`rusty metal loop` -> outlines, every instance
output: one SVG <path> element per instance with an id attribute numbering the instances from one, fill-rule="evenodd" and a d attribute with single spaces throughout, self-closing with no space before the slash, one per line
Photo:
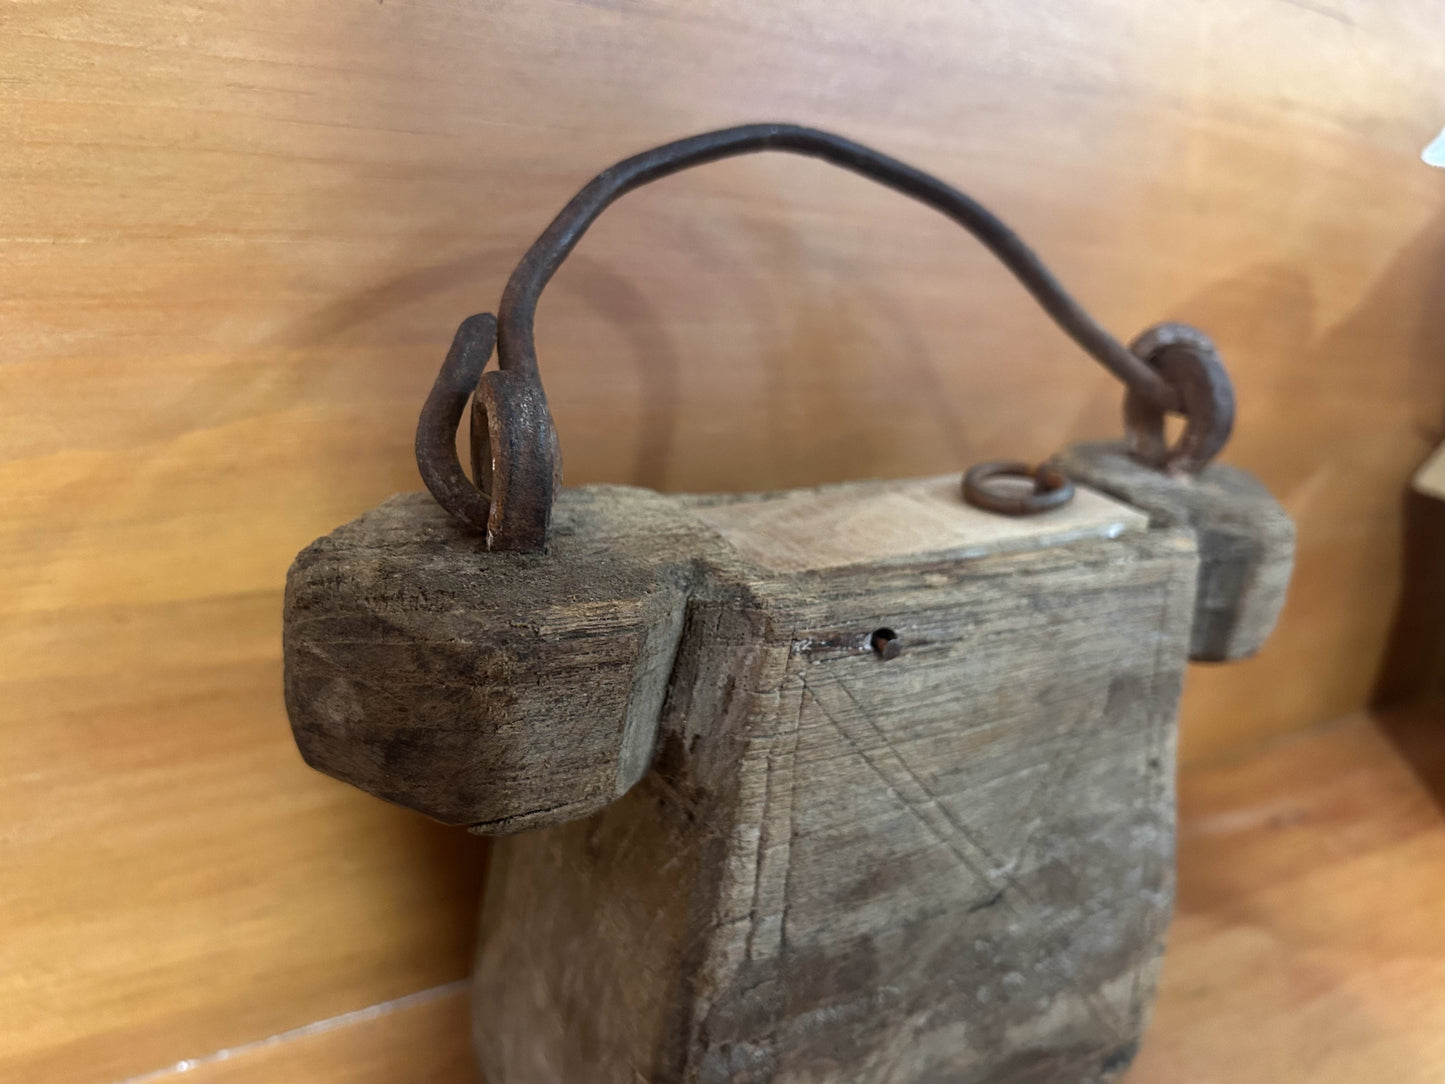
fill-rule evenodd
<path id="1" fill-rule="evenodd" d="M 972 506 L 989 511 L 1012 516 L 1033 515 L 1063 506 L 1073 498 L 1075 490 L 1073 482 L 1057 467 L 1047 463 L 1034 467 L 1022 461 L 991 461 L 975 465 L 965 473 L 962 484 L 963 498 Z M 1017 483 L 1021 480 L 1033 483 L 1025 491 Z"/>
<path id="2" fill-rule="evenodd" d="M 754 124 L 712 132 L 673 142 L 625 159 L 596 176 L 574 196 L 524 255 L 505 287 L 495 323 L 499 372 L 480 377 L 491 347 L 488 316 L 473 317 L 463 324 L 419 420 L 416 447 L 421 476 L 437 499 L 456 519 L 486 531 L 491 549 L 534 551 L 544 548 L 552 500 L 561 476 L 557 437 L 538 370 L 534 338 L 535 310 L 544 287 L 599 214 L 627 191 L 687 168 L 741 154 L 775 150 L 815 157 L 867 177 L 934 208 L 969 231 L 1005 265 L 1065 333 L 1128 386 L 1130 402 L 1148 405 L 1158 412 L 1189 410 L 1182 388 L 1152 359 L 1121 344 L 1078 304 L 1024 242 L 985 207 L 948 184 L 898 160 L 829 132 L 786 124 Z M 454 452 L 455 431 L 465 404 L 468 381 L 478 392 L 473 404 L 473 457 L 480 488 L 467 481 Z"/>
<path id="3" fill-rule="evenodd" d="M 545 548 L 553 497 L 560 483 L 560 451 L 540 384 L 512 371 L 483 372 L 496 340 L 496 320 L 491 314 L 477 314 L 462 322 L 420 415 L 415 440 L 416 459 L 423 482 L 441 506 L 456 519 L 485 532 L 489 549 L 537 552 Z M 468 399 L 472 398 L 471 453 L 473 476 L 470 480 L 462 469 L 456 449 L 456 432 Z"/>
<path id="4" fill-rule="evenodd" d="M 1195 475 L 1213 459 L 1224 446 L 1232 431 L 1235 414 L 1235 399 L 1229 376 L 1211 340 L 1202 332 L 1184 323 L 1163 323 L 1147 330 L 1136 339 L 1131 348 L 1173 386 L 1180 400 L 1186 427 L 1173 449 L 1168 446 L 1164 426 L 1165 410 L 1130 387 L 1124 399 L 1124 418 L 1128 447 L 1134 456 L 1150 466 L 1174 475 Z"/>
<path id="5" fill-rule="evenodd" d="M 423 482 L 441 506 L 456 519 L 485 530 L 491 509 L 491 487 L 477 474 L 477 485 L 463 471 L 456 449 L 456 433 L 467 404 L 477 387 L 495 344 L 496 320 L 491 314 L 479 314 L 464 320 L 458 329 L 435 382 L 421 411 L 415 437 L 415 456 Z"/>

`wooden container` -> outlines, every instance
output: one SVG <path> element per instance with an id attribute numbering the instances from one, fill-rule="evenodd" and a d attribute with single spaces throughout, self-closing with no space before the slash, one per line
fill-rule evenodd
<path id="1" fill-rule="evenodd" d="M 488 1084 L 986 1081 L 1110 1080 L 1129 1063 L 1144 1026 L 1173 897 L 1175 712 L 1187 656 L 1232 658 L 1256 648 L 1278 611 L 1293 549 L 1288 520 L 1256 483 L 1222 466 L 1183 482 L 1137 467 L 1116 447 L 1082 446 L 1060 458 L 1085 484 L 1068 506 L 1023 520 L 982 512 L 960 499 L 957 478 L 847 485 L 746 498 L 669 497 L 620 486 L 561 491 L 549 554 L 494 553 L 422 493 L 395 498 L 303 551 L 290 573 L 286 613 L 286 691 L 298 743 L 313 766 L 449 822 L 507 835 L 494 849 L 475 973 L 475 1043 Z"/>

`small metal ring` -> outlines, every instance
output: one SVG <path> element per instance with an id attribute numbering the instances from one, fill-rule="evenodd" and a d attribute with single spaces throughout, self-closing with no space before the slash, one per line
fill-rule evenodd
<path id="1" fill-rule="evenodd" d="M 1022 461 L 991 461 L 972 466 L 964 476 L 962 486 L 963 497 L 970 505 L 989 511 L 1012 516 L 1032 515 L 1060 507 L 1072 499 L 1075 489 L 1072 481 L 1056 466 L 1046 463 L 1035 468 Z M 998 478 L 1025 479 L 1034 482 L 1031 492 L 1019 493 L 1015 485 L 1006 489 L 989 486 L 991 481 Z"/>
<path id="2" fill-rule="evenodd" d="M 1212 460 L 1228 441 L 1234 423 L 1235 403 L 1231 381 L 1214 344 L 1206 334 L 1187 324 L 1168 323 L 1149 328 L 1131 344 L 1131 349 L 1163 378 L 1176 392 L 1186 424 L 1183 434 L 1173 448 L 1168 447 L 1164 425 L 1165 411 L 1130 385 L 1124 400 L 1124 422 L 1129 449 L 1134 456 L 1150 466 L 1173 474 L 1196 474 Z"/>

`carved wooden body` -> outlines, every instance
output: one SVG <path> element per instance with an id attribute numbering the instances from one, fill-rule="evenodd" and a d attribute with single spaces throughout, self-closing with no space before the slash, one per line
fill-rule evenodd
<path id="1" fill-rule="evenodd" d="M 802 1082 L 1089 1081 L 1110 1079 L 1127 1066 L 1144 1024 L 1172 899 L 1175 709 L 1196 619 L 1199 523 L 1148 515 L 1084 487 L 1070 506 L 1024 521 L 967 508 L 953 479 L 861 484 L 751 498 L 684 498 L 610 486 L 563 492 L 548 555 L 492 553 L 421 494 L 395 498 L 302 553 L 287 584 L 287 701 L 302 751 L 316 767 L 439 817 L 508 835 L 494 849 L 475 974 L 475 1041 L 488 1084 Z M 1233 597 L 1210 605 L 1254 613 L 1206 654 L 1247 653 L 1268 630 L 1288 576 L 1287 519 L 1260 501 L 1246 515 L 1264 548 L 1231 550 Z M 886 627 L 903 649 L 882 659 L 869 638 Z"/>

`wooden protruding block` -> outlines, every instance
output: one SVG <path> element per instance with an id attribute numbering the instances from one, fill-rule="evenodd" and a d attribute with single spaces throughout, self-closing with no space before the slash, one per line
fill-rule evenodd
<path id="1" fill-rule="evenodd" d="M 1198 539 L 1200 569 L 1189 655 L 1194 661 L 1227 661 L 1246 657 L 1257 652 L 1274 628 L 1284 603 L 1294 562 L 1295 528 L 1291 518 L 1269 491 L 1248 472 L 1215 462 L 1193 477 L 1170 476 L 1133 458 L 1122 443 L 1081 443 L 1068 448 L 1053 460 L 1074 480 L 1111 495 L 1148 513 L 1156 525 L 1190 528 Z"/>
<path id="2" fill-rule="evenodd" d="M 446 822 L 505 833 L 584 816 L 605 806 L 633 786 L 652 762 L 655 732 L 699 556 L 693 521 L 656 493 L 619 486 L 572 492 L 558 507 L 549 555 L 489 552 L 479 534 L 458 525 L 425 493 L 397 496 L 299 553 L 288 576 L 284 624 L 285 695 L 296 741 L 307 763 L 343 781 Z"/>

